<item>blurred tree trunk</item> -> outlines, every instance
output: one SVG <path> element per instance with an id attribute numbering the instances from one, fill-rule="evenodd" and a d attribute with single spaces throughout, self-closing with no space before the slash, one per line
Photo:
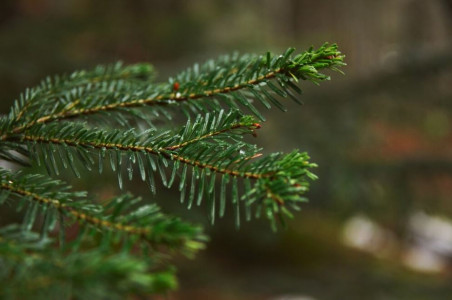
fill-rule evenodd
<path id="1" fill-rule="evenodd" d="M 450 45 L 452 48 L 452 0 L 443 0 L 443 5 L 445 8 L 446 15 L 446 19 L 448 26 L 447 25 L 448 29 L 449 47 Z"/>
<path id="2" fill-rule="evenodd" d="M 290 17 L 288 21 L 289 22 L 289 26 L 288 27 L 290 36 L 295 40 L 300 36 L 299 24 L 300 12 L 299 14 L 302 5 L 302 1 L 298 0 L 289 0 L 288 7 L 290 7 Z"/>

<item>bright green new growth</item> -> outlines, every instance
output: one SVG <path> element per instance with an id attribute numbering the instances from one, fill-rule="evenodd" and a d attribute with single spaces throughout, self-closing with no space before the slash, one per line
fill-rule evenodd
<path id="1" fill-rule="evenodd" d="M 280 56 L 232 55 L 209 61 L 201 67 L 197 64 L 164 83 L 153 83 L 154 69 L 146 64 L 127 66 L 115 65 L 44 80 L 39 86 L 25 91 L 15 103 L 9 114 L 0 120 L 0 157 L 4 160 L 26 165 L 45 166 L 48 175 L 38 175 L 1 169 L 0 204 L 8 203 L 25 213 L 22 225 L 10 225 L 0 230 L 0 279 L 11 281 L 11 285 L 2 287 L 1 294 L 10 297 L 40 295 L 30 291 L 34 289 L 44 298 L 54 291 L 46 283 L 62 282 L 58 295 L 67 295 L 69 290 L 77 291 L 76 298 L 91 297 L 96 293 L 113 296 L 162 292 L 175 287 L 174 275 L 163 263 L 162 256 L 175 251 L 191 255 L 201 248 L 206 239 L 200 228 L 161 213 L 156 205 L 143 204 L 128 193 L 103 204 L 90 200 L 84 192 L 74 192 L 67 184 L 48 176 L 57 176 L 69 168 L 79 178 L 82 174 L 81 168 L 102 173 L 107 166 L 116 172 L 121 190 L 125 180 L 139 176 L 155 194 L 157 177 L 167 188 L 174 187 L 180 191 L 180 201 L 189 207 L 206 202 L 211 222 L 224 215 L 227 206 L 232 206 L 237 228 L 244 216 L 246 220 L 262 215 L 270 221 L 273 228 L 306 200 L 302 195 L 308 190 L 309 180 L 317 178 L 309 170 L 316 165 L 308 161 L 308 154 L 295 151 L 288 154 L 276 153 L 261 157 L 260 149 L 242 139 L 247 134 L 255 135 L 260 126 L 257 120 L 265 121 L 260 107 L 285 109 L 280 98 L 290 98 L 300 104 L 298 80 L 309 80 L 317 83 L 330 78 L 318 71 L 343 66 L 343 56 L 334 45 L 325 44 L 317 50 L 311 49 L 295 56 L 293 47 Z M 75 241 L 65 237 L 65 226 L 78 223 L 79 230 Z M 94 279 L 108 274 L 108 279 L 97 281 L 95 287 L 82 276 L 88 267 Z M 174 123 L 181 118 L 180 111 L 186 118 L 186 124 L 178 128 Z M 36 277 L 27 276 L 27 272 L 36 272 Z M 143 253 L 137 260 L 137 248 Z M 104 286 L 118 286 L 116 290 Z M 56 242 L 60 250 L 53 247 Z"/>

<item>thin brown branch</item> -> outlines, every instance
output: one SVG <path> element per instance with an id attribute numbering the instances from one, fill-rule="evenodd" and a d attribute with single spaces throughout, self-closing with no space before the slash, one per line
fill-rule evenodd
<path id="1" fill-rule="evenodd" d="M 21 189 L 5 183 L 1 183 L 1 189 L 8 190 L 16 194 L 29 197 L 35 201 L 45 205 L 50 205 L 59 210 L 67 212 L 71 216 L 80 221 L 86 222 L 94 226 L 106 228 L 112 230 L 122 231 L 128 233 L 140 235 L 148 235 L 151 231 L 151 227 L 137 227 L 109 221 L 91 215 L 84 212 L 78 211 L 64 203 L 61 203 L 58 199 L 47 198 L 23 189 Z"/>
<path id="2" fill-rule="evenodd" d="M 21 137 L 22 140 L 63 145 L 65 144 L 71 146 L 79 146 L 87 148 L 91 148 L 102 149 L 102 148 L 126 151 L 139 152 L 143 152 L 156 155 L 161 155 L 172 160 L 176 160 L 189 165 L 210 170 L 217 173 L 226 174 L 232 176 L 255 179 L 269 176 L 269 174 L 262 174 L 250 172 L 240 172 L 240 171 L 222 168 L 209 164 L 187 158 L 172 152 L 164 148 L 156 149 L 149 147 L 134 145 L 127 145 L 107 143 L 97 142 L 81 142 L 67 139 L 49 138 L 38 136 L 31 136 L 27 135 Z"/>
<path id="3" fill-rule="evenodd" d="M 283 72 L 283 69 L 277 69 L 266 74 L 239 84 L 229 87 L 219 88 L 205 91 L 199 94 L 193 93 L 186 95 L 182 95 L 179 93 L 172 93 L 168 95 L 162 95 L 146 99 L 138 99 L 126 102 L 118 102 L 86 109 L 66 110 L 56 114 L 47 115 L 27 124 L 22 125 L 12 129 L 11 133 L 7 133 L 2 136 L 1 140 L 5 139 L 12 134 L 17 134 L 37 124 L 41 124 L 48 123 L 52 121 L 73 118 L 85 115 L 93 114 L 104 111 L 109 111 L 122 108 L 128 108 L 144 106 L 159 105 L 167 105 L 168 101 L 183 102 L 207 97 L 211 97 L 219 94 L 223 94 L 235 91 L 244 88 L 248 86 L 257 84 L 265 80 L 272 79 L 279 73 Z"/>
<path id="4" fill-rule="evenodd" d="M 208 133 L 202 136 L 197 137 L 191 140 L 175 145 L 166 147 L 163 149 L 173 151 L 184 147 L 188 145 L 199 141 L 211 137 L 227 132 L 231 130 L 237 129 L 243 127 L 247 128 L 251 127 L 244 124 L 237 123 L 232 125 L 228 128 Z M 254 124 L 253 127 L 255 128 Z"/>

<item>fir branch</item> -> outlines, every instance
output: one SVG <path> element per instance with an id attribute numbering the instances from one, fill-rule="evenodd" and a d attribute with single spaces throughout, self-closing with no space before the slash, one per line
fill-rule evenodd
<path id="1" fill-rule="evenodd" d="M 73 166 L 73 161 L 70 147 L 77 151 L 85 167 L 95 162 L 88 158 L 91 150 L 96 150 L 100 153 L 121 151 L 125 153 L 129 161 L 127 168 L 131 179 L 134 163 L 138 163 L 143 181 L 146 177 L 150 180 L 150 185 L 155 186 L 152 172 L 159 171 L 165 185 L 171 186 L 180 163 L 193 167 L 194 172 L 200 172 L 204 174 L 199 180 L 200 184 L 204 185 L 205 177 L 215 173 L 233 178 L 251 179 L 255 180 L 253 185 L 245 186 L 245 193 L 248 205 L 255 204 L 259 207 L 265 207 L 270 210 L 267 214 L 268 218 L 273 221 L 273 214 L 282 211 L 281 206 L 286 206 L 286 201 L 296 210 L 296 203 L 305 200 L 301 195 L 307 191 L 308 185 L 306 179 L 316 177 L 308 170 L 316 165 L 308 163 L 309 157 L 304 153 L 294 152 L 288 155 L 275 154 L 252 161 L 250 160 L 259 156 L 255 147 L 236 140 L 233 144 L 217 137 L 222 133 L 211 135 L 224 130 L 244 130 L 235 124 L 247 125 L 246 133 L 257 128 L 253 118 L 242 118 L 243 123 L 236 123 L 232 117 L 235 113 L 225 114 L 223 123 L 216 127 L 217 122 L 207 121 L 200 117 L 194 125 L 188 124 L 180 130 L 178 134 L 167 132 L 154 136 L 148 133 L 136 134 L 133 130 L 125 131 L 95 131 L 89 130 L 80 124 L 67 124 L 62 126 L 58 124 L 41 125 L 30 130 L 29 134 L 17 138 L 24 142 L 31 142 L 31 148 L 41 144 L 58 145 L 67 155 L 68 159 L 62 163 Z M 171 180 L 167 181 L 164 168 L 160 163 L 154 163 L 149 155 L 155 156 L 158 162 L 167 158 L 173 163 L 173 174 Z M 49 170 L 57 169 L 52 148 L 44 149 L 40 150 L 48 158 L 43 160 Z M 122 188 L 121 162 L 123 154 L 119 154 L 115 162 L 111 161 L 112 166 L 117 165 L 113 168 L 118 174 L 118 179 Z M 206 194 L 201 186 L 196 195 L 193 186 L 188 195 L 190 207 L 196 197 L 200 199 Z M 181 174 L 180 189 L 183 195 L 186 183 L 185 176 Z M 141 154 L 151 162 L 145 166 L 141 163 Z M 212 191 L 205 196 L 208 201 L 214 201 Z M 210 130 L 205 130 L 206 124 L 210 124 Z M 205 169 L 212 173 L 204 175 Z M 197 179 L 192 178 L 192 187 Z M 241 204 L 236 201 L 235 206 Z M 175 146 L 176 150 L 170 150 Z M 286 215 L 290 216 L 287 210 Z M 98 222 L 87 218 L 93 222 Z"/>
<path id="2" fill-rule="evenodd" d="M 66 105 L 64 109 L 68 111 L 74 108 L 80 103 L 80 99 L 71 100 L 70 96 L 74 95 L 77 97 L 86 96 L 92 93 L 99 95 L 106 93 L 110 90 L 120 88 L 125 84 L 130 84 L 135 83 L 135 88 L 141 83 L 149 84 L 154 76 L 155 72 L 152 66 L 148 64 L 138 64 L 126 66 L 119 62 L 109 66 L 98 66 L 91 71 L 81 70 L 68 75 L 48 77 L 44 80 L 35 88 L 26 90 L 13 107 L 16 115 L 16 120 L 20 120 L 24 114 L 26 114 L 30 108 L 38 108 L 43 105 L 59 105 L 58 102 L 62 102 Z"/>
<path id="3" fill-rule="evenodd" d="M 8 142 L 33 142 L 30 146 L 36 143 L 44 143 L 68 147 L 103 150 L 118 150 L 126 152 L 144 153 L 158 156 L 162 156 L 174 161 L 178 161 L 199 167 L 211 169 L 213 171 L 238 176 L 242 176 L 239 172 L 222 168 L 218 165 L 214 165 L 194 159 L 187 155 L 187 148 L 196 154 L 201 147 L 209 147 L 219 155 L 218 151 L 226 151 L 231 147 L 237 147 L 236 151 L 243 151 L 248 155 L 236 158 L 236 163 L 240 163 L 244 159 L 249 159 L 256 156 L 254 149 L 245 143 L 230 145 L 223 139 L 232 139 L 239 142 L 243 134 L 253 134 L 255 129 L 261 126 L 251 116 L 243 116 L 238 110 L 227 113 L 221 111 L 217 114 L 208 115 L 204 118 L 199 115 L 192 126 L 190 121 L 175 134 L 168 131 L 154 137 L 154 130 L 144 132 L 139 134 L 132 130 L 126 131 L 114 130 L 116 131 L 92 130 L 81 124 L 64 124 L 42 125 L 31 128 L 22 135 L 11 136 Z M 258 178 L 257 174 L 244 173 L 243 176 Z M 193 144 L 197 144 L 195 148 L 188 147 Z M 48 157 L 52 158 L 53 154 L 49 152 Z"/>
<path id="4" fill-rule="evenodd" d="M 210 164 L 194 158 L 173 152 L 181 148 L 188 148 L 189 145 L 200 141 L 206 138 L 211 137 L 229 131 L 225 129 L 220 131 L 198 137 L 183 143 L 159 148 L 152 146 L 144 146 L 139 143 L 139 135 L 134 133 L 133 131 L 129 131 L 127 135 L 122 132 L 122 138 L 126 140 L 131 140 L 135 141 L 127 144 L 118 141 L 114 142 L 106 140 L 109 134 L 106 132 L 98 132 L 92 135 L 97 137 L 92 140 L 79 140 L 71 138 L 66 139 L 54 137 L 52 138 L 45 135 L 24 135 L 20 137 L 21 140 L 27 142 L 51 144 L 62 146 L 66 146 L 89 149 L 96 149 L 99 151 L 103 149 L 117 151 L 141 153 L 145 153 L 154 155 L 158 157 L 162 156 L 171 160 L 181 162 L 193 166 L 208 169 L 214 172 L 234 176 L 257 179 L 263 176 L 268 176 L 265 174 L 261 174 L 249 172 L 243 172 L 228 168 L 224 168 L 218 165 Z M 233 162 L 238 163 L 256 157 L 256 153 L 248 156 L 234 159 Z M 231 128 L 231 130 L 237 129 L 244 126 L 235 124 Z M 215 145 L 208 150 L 220 150 Z M 241 150 L 239 147 L 233 147 L 237 152 Z M 221 165 L 229 165 L 230 163 L 223 163 Z M 196 148 L 201 149 L 200 144 Z M 229 148 L 224 151 L 231 151 Z M 219 155 L 218 151 L 213 152 Z M 205 148 L 204 152 L 209 152 Z M 213 156 L 211 152 L 209 156 Z"/>
<path id="5" fill-rule="evenodd" d="M 139 64 L 124 66 L 120 62 L 109 66 L 98 66 L 91 71 L 78 71 L 68 75 L 48 77 L 44 80 L 36 87 L 27 90 L 16 100 L 10 113 L 13 127 L 12 132 L 17 132 L 31 124 L 40 123 L 36 121 L 43 115 L 51 115 L 57 113 L 67 113 L 75 109 L 79 106 L 83 107 L 85 104 L 81 100 L 91 99 L 91 101 L 98 101 L 105 97 L 118 96 L 120 92 L 124 92 L 132 90 L 142 90 L 148 88 L 155 73 L 152 66 L 148 64 Z"/>
<path id="6" fill-rule="evenodd" d="M 14 194 L 26 197 L 26 198 L 44 205 L 49 205 L 61 211 L 63 211 L 68 215 L 76 219 L 90 224 L 97 227 L 102 228 L 109 230 L 117 231 L 134 234 L 146 236 L 151 232 L 151 228 L 149 227 L 142 228 L 113 222 L 97 217 L 91 215 L 82 211 L 79 211 L 73 207 L 65 203 L 61 203 L 59 200 L 50 198 L 43 197 L 37 194 L 24 189 L 18 188 L 13 186 L 13 184 L 2 183 L 0 186 L 1 189 L 9 191 Z"/>
<path id="7" fill-rule="evenodd" d="M 0 286 L 0 298 L 29 299 L 45 299 L 62 298 L 65 294 L 78 299 L 91 299 L 100 297 L 111 299 L 121 299 L 132 296 L 143 296 L 156 293 L 163 293 L 176 288 L 177 284 L 174 271 L 170 268 L 157 268 L 158 258 L 143 257 L 139 258 L 127 253 L 116 254 L 99 249 L 64 254 L 50 247 L 52 240 L 44 239 L 35 233 L 22 231 L 19 226 L 11 225 L 0 229 L 0 263 L 2 267 L 0 274 L 0 281 L 9 283 Z"/>
<path id="8" fill-rule="evenodd" d="M 292 48 L 288 50 L 282 55 L 272 57 L 269 53 L 266 58 L 244 56 L 234 60 L 221 61 L 216 65 L 209 64 L 200 71 L 189 70 L 177 75 L 178 91 L 173 90 L 173 79 L 167 84 L 163 84 L 140 92 L 140 94 L 147 94 L 149 98 L 139 98 L 135 95 L 129 93 L 122 96 L 119 94 L 112 98 L 94 99 L 88 98 L 89 102 L 80 103 L 80 108 L 67 110 L 55 109 L 52 113 L 40 116 L 31 121 L 14 128 L 8 133 L 2 135 L 3 140 L 9 134 L 16 134 L 36 124 L 43 124 L 54 121 L 68 119 L 121 109 L 127 109 L 146 106 L 160 106 L 177 105 L 186 102 L 197 110 L 194 100 L 211 99 L 221 96 L 226 97 L 233 97 L 226 102 L 233 100 L 253 111 L 259 118 L 264 119 L 254 106 L 247 101 L 246 94 L 236 92 L 243 90 L 250 93 L 256 90 L 265 90 L 266 94 L 270 101 L 279 106 L 279 102 L 270 95 L 275 94 L 285 97 L 291 95 L 290 88 L 300 92 L 291 81 L 301 79 L 317 82 L 323 80 L 329 79 L 329 77 L 319 72 L 319 69 L 329 68 L 335 70 L 340 66 L 344 65 L 343 60 L 344 56 L 337 50 L 337 46 L 325 44 L 315 51 L 313 49 L 291 58 Z M 270 80 L 277 80 L 281 87 L 276 87 Z M 262 85 L 268 86 L 268 91 Z M 262 103 L 262 98 L 258 98 Z"/>
<path id="9" fill-rule="evenodd" d="M 7 192 L 6 197 L 16 196 L 20 199 L 27 199 L 30 203 L 24 221 L 25 228 L 31 229 L 35 222 L 40 206 L 43 216 L 57 212 L 78 221 L 82 225 L 88 225 L 101 231 L 111 231 L 125 235 L 136 236 L 143 241 L 148 242 L 154 246 L 164 245 L 177 248 L 188 253 L 202 246 L 197 240 L 202 241 L 203 237 L 199 229 L 180 222 L 178 219 L 166 218 L 159 212 L 159 208 L 154 205 L 143 206 L 136 212 L 126 210 L 133 204 L 135 204 L 141 200 L 126 194 L 110 201 L 109 205 L 103 206 L 94 204 L 87 201 L 85 192 L 66 192 L 71 188 L 60 181 L 47 179 L 43 176 L 33 175 L 11 174 L 4 170 L 0 171 L 1 178 L 0 189 L 2 193 Z M 45 233 L 53 229 L 52 222 L 46 222 L 41 230 Z M 115 211 L 115 215 L 109 215 L 105 207 L 110 207 Z M 152 229 L 155 227 L 160 228 L 157 232 Z"/>
<path id="10" fill-rule="evenodd" d="M 244 213 L 246 220 L 264 215 L 275 230 L 277 221 L 284 222 L 284 217 L 292 217 L 292 211 L 299 210 L 299 204 L 308 200 L 303 195 L 308 191 L 310 182 L 317 178 L 310 170 L 315 167 L 306 153 L 295 151 L 288 154 L 276 153 L 264 156 L 256 146 L 243 141 L 244 134 L 254 135 L 261 126 L 253 116 L 245 115 L 244 110 L 248 110 L 261 121 L 265 120 L 256 102 L 268 109 L 272 106 L 285 110 L 279 99 L 290 98 L 299 104 L 298 95 L 303 93 L 298 85 L 299 79 L 318 83 L 330 78 L 320 70 L 328 69 L 340 72 L 344 57 L 335 45 L 325 44 L 317 50 L 311 49 L 294 56 L 292 47 L 278 57 L 269 53 L 263 56 L 233 54 L 209 61 L 201 66 L 195 65 L 163 83 L 151 83 L 153 68 L 148 65 L 98 67 L 92 71 L 81 71 L 44 80 L 38 87 L 26 90 L 14 104 L 9 114 L 0 118 L 0 159 L 24 164 L 43 165 L 49 174 L 60 175 L 60 167 L 72 169 L 75 175 L 80 177 L 79 167 L 92 171 L 95 165 L 102 174 L 106 160 L 117 175 L 119 187 L 123 189 L 123 170 L 127 171 L 128 179 L 132 180 L 136 168 L 155 194 L 155 174 L 159 175 L 164 186 L 171 187 L 179 176 L 178 188 L 181 203 L 186 202 L 188 208 L 207 202 L 211 222 L 224 215 L 227 207 L 231 204 L 238 228 Z M 13 282 L 9 291 L 48 289 L 56 283 L 60 287 L 73 279 L 80 282 L 73 290 L 81 289 L 80 298 L 90 298 L 92 294 L 83 294 L 85 288 L 102 289 L 104 299 L 114 295 L 130 295 L 130 289 L 138 289 L 138 296 L 175 287 L 173 272 L 155 271 L 160 261 L 160 246 L 190 255 L 202 248 L 205 238 L 200 228 L 161 213 L 157 205 L 142 205 L 141 199 L 125 194 L 100 204 L 88 200 L 86 192 L 74 192 L 67 184 L 46 176 L 7 171 L 0 168 L 0 205 L 9 202 L 15 203 L 18 211 L 25 211 L 21 227 L 0 227 L 0 262 L 6 271 L 0 271 L 0 280 L 6 276 Z M 176 109 L 188 116 L 185 126 L 171 130 L 155 127 L 153 122 L 171 118 Z M 80 231 L 76 239 L 64 247 L 66 221 L 78 224 Z M 55 229 L 59 230 L 59 243 L 63 251 L 51 248 L 50 237 Z M 138 260 L 131 256 L 135 246 L 141 246 L 146 253 Z M 84 242 L 93 236 L 100 244 L 97 250 Z M 98 287 L 91 284 L 108 273 L 113 280 L 101 280 Z M 36 271 L 27 277 L 15 270 Z M 119 288 L 104 290 L 109 284 Z M 51 276 L 43 274 L 42 270 L 50 270 Z M 46 299 L 55 297 L 46 293 Z M 41 235 L 32 231 L 40 229 Z M 0 289 L 0 296 L 7 295 Z M 93 275 L 87 279 L 86 272 Z"/>
<path id="11" fill-rule="evenodd" d="M 243 119 L 242 121 L 232 124 L 227 128 L 220 129 L 218 130 L 209 132 L 201 136 L 194 137 L 193 139 L 185 141 L 179 144 L 168 146 L 163 149 L 173 151 L 187 146 L 190 144 L 194 143 L 223 134 L 228 133 L 234 130 L 239 129 L 245 129 L 248 133 L 255 134 L 253 129 L 258 129 L 262 126 L 258 123 L 254 123 L 250 124 L 250 121 L 246 122 Z M 229 134 L 228 137 L 232 137 Z"/>

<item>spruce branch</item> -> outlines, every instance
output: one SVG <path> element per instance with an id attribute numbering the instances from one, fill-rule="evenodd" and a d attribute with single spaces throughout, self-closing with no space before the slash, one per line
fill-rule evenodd
<path id="1" fill-rule="evenodd" d="M 249 100 L 251 95 L 255 97 L 267 107 L 272 103 L 283 110 L 283 105 L 272 95 L 295 98 L 293 92 L 298 93 L 302 90 L 292 83 L 301 79 L 316 82 L 330 79 L 327 75 L 320 73 L 319 70 L 328 68 L 335 70 L 344 65 L 343 60 L 344 56 L 338 51 L 336 45 L 325 44 L 317 50 L 311 49 L 292 58 L 293 48 L 288 49 L 283 55 L 273 56 L 269 53 L 264 57 L 247 55 L 232 57 L 226 56 L 221 58 L 216 62 L 210 61 L 200 68 L 196 66 L 181 73 L 167 83 L 160 84 L 143 89 L 138 92 L 130 91 L 126 93 L 111 93 L 110 97 L 92 97 L 80 98 L 77 105 L 69 108 L 61 105 L 54 107 L 51 111 L 43 110 L 33 116 L 31 120 L 9 130 L 14 135 L 36 124 L 42 124 L 58 120 L 63 120 L 116 110 L 128 110 L 136 107 L 153 106 L 169 106 L 185 104 L 195 112 L 208 110 L 207 104 L 219 109 L 217 98 L 224 100 L 225 104 L 231 107 L 238 108 L 238 103 L 250 110 L 262 120 L 266 120 Z M 268 100 L 256 95 L 256 93 L 262 92 Z M 19 113 L 12 111 L 10 115 L 17 117 Z M 3 139 L 10 133 L 4 132 Z M 177 90 L 173 89 L 177 82 Z M 277 82 L 279 86 L 275 85 L 273 81 Z M 200 101 L 205 103 L 196 103 Z"/>
<path id="2" fill-rule="evenodd" d="M 90 299 L 97 298 L 120 299 L 134 295 L 141 295 L 163 293 L 176 288 L 177 284 L 174 270 L 168 267 L 164 269 L 158 267 L 158 262 L 156 258 L 144 257 L 139 258 L 127 253 L 113 253 L 98 249 L 63 254 L 59 251 L 50 247 L 53 241 L 49 239 L 43 239 L 37 234 L 33 232 L 23 232 L 19 226 L 11 225 L 0 229 L 0 263 L 2 267 L 0 274 L 0 281 L 9 283 L 0 286 L 0 298 L 33 299 L 48 299 L 68 297 L 79 299 Z"/>
<path id="3" fill-rule="evenodd" d="M 297 55 L 292 47 L 281 55 L 267 54 L 263 56 L 234 54 L 209 61 L 201 66 L 197 64 L 162 83 L 153 83 L 154 69 L 148 64 L 125 66 L 118 64 L 46 79 L 39 86 L 26 90 L 14 104 L 9 114 L 0 118 L 0 159 L 28 166 L 45 166 L 48 176 L 9 171 L 0 168 L 0 204 L 11 203 L 24 213 L 22 225 L 0 228 L 0 262 L 6 271 L 0 270 L 0 279 L 7 277 L 12 280 L 11 288 L 0 290 L 0 297 L 24 287 L 31 290 L 49 287 L 51 283 L 60 282 L 63 286 L 74 279 L 80 280 L 79 289 L 100 289 L 104 298 L 122 295 L 124 291 L 136 289 L 138 294 L 159 292 L 176 287 L 173 271 L 160 269 L 161 257 L 169 249 L 191 255 L 201 248 L 206 239 L 200 228 L 164 214 L 153 204 L 147 204 L 127 193 L 101 203 L 90 200 L 85 192 L 76 192 L 68 185 L 49 176 L 59 176 L 65 169 L 71 169 L 76 176 L 81 177 L 81 170 L 104 172 L 106 163 L 116 173 L 120 189 L 124 189 L 124 176 L 131 181 L 137 172 L 155 194 L 157 177 L 168 188 L 175 184 L 180 193 L 180 201 L 189 208 L 207 202 L 210 222 L 221 216 L 231 207 L 238 228 L 243 217 L 248 221 L 253 217 L 266 217 L 274 229 L 295 211 L 300 209 L 299 204 L 308 200 L 304 196 L 315 176 L 311 171 L 315 166 L 305 152 L 262 154 L 260 148 L 244 140 L 245 135 L 255 135 L 264 119 L 257 104 L 269 109 L 273 106 L 285 111 L 282 99 L 289 98 L 298 103 L 302 91 L 298 84 L 302 79 L 318 83 L 330 78 L 321 72 L 326 69 L 340 72 L 344 57 L 335 45 L 325 44 L 316 50 L 312 48 Z M 188 119 L 183 126 L 159 127 L 160 122 L 174 121 L 173 114 L 183 112 Z M 65 236 L 66 223 L 76 224 L 80 230 L 75 240 L 69 242 Z M 88 281 L 112 273 L 112 281 L 104 280 L 97 287 Z M 134 257 L 136 247 L 142 247 L 146 254 L 138 259 Z M 14 270 L 36 271 L 34 279 Z M 118 285 L 113 291 L 101 289 L 109 284 Z M 56 240 L 63 250 L 52 248 Z M 52 276 L 44 275 L 43 270 L 51 270 Z M 97 241 L 97 248 L 86 242 Z M 88 279 L 83 276 L 84 272 L 92 274 Z M 56 230 L 60 237 L 52 239 Z M 72 271 L 62 268 L 66 263 Z M 91 293 L 81 295 L 90 298 Z"/>
<path id="4" fill-rule="evenodd" d="M 98 66 L 90 71 L 78 71 L 68 75 L 48 77 L 44 80 L 36 87 L 26 90 L 15 102 L 9 115 L 10 123 L 3 131 L 7 128 L 11 129 L 11 132 L 18 132 L 22 129 L 33 124 L 40 123 L 45 120 L 45 115 L 63 114 L 84 106 L 88 102 L 98 102 L 107 97 L 114 98 L 128 91 L 147 89 L 152 84 L 152 80 L 155 74 L 154 68 L 148 64 L 138 64 L 125 66 L 120 62 L 107 66 Z M 135 117 L 142 116 L 135 114 Z"/>
<path id="5" fill-rule="evenodd" d="M 31 152 L 37 153 L 31 148 L 40 144 L 48 144 L 79 149 L 83 154 L 90 149 L 95 149 L 103 151 L 110 150 L 116 150 L 141 154 L 150 154 L 167 158 L 174 161 L 178 161 L 192 165 L 207 168 L 220 173 L 228 173 L 232 175 L 240 175 L 240 173 L 221 168 L 220 165 L 210 164 L 193 156 L 199 156 L 200 148 L 206 148 L 211 153 L 204 153 L 212 157 L 212 150 L 219 155 L 219 151 L 226 153 L 215 157 L 218 158 L 232 154 L 241 152 L 248 155 L 235 156 L 231 161 L 241 162 L 243 158 L 249 158 L 255 155 L 256 148 L 243 142 L 233 144 L 225 142 L 227 139 L 239 142 L 244 134 L 251 134 L 260 126 L 251 116 L 243 116 L 239 111 L 232 111 L 228 113 L 222 111 L 218 114 L 204 117 L 199 116 L 192 125 L 190 121 L 178 131 L 174 132 L 170 131 L 158 132 L 154 129 L 138 133 L 134 130 L 93 130 L 83 124 L 77 123 L 38 125 L 30 128 L 22 134 L 9 137 L 9 142 L 13 141 L 28 144 Z M 39 162 L 43 160 L 48 163 L 56 161 L 53 153 L 58 151 L 41 150 L 46 153 L 44 159 L 35 159 Z M 91 165 L 94 161 L 86 158 L 87 166 Z M 58 169 L 57 165 L 53 164 L 52 169 Z M 258 177 L 258 175 L 245 175 L 244 176 Z M 234 153 L 230 153 L 231 149 L 235 149 Z M 74 160 L 69 158 L 68 164 Z M 223 162 L 222 165 L 231 164 Z"/>
<path id="6" fill-rule="evenodd" d="M 271 209 L 273 213 L 267 212 L 267 217 L 273 222 L 273 215 L 280 212 L 286 201 L 295 208 L 297 202 L 305 200 L 300 195 L 307 190 L 306 178 L 316 179 L 309 170 L 316 165 L 308 162 L 309 158 L 306 154 L 295 152 L 289 155 L 275 154 L 258 159 L 259 153 L 256 147 L 241 141 L 243 134 L 252 132 L 257 126 L 254 119 L 249 116 L 242 116 L 239 112 L 221 113 L 212 117 L 198 117 L 192 125 L 189 121 L 177 134 L 168 131 L 154 135 L 152 131 L 139 134 L 133 130 L 95 131 L 81 124 L 52 124 L 35 126 L 16 139 L 30 146 L 30 152 L 41 152 L 43 157 L 35 159 L 44 163 L 49 171 L 59 169 L 54 153 L 65 152 L 60 157 L 62 165 L 69 165 L 75 171 L 74 157 L 79 157 L 83 166 L 94 169 L 93 150 L 99 153 L 99 170 L 103 170 L 103 159 L 108 152 L 117 154 L 109 158 L 113 170 L 117 172 L 120 187 L 124 187 L 121 166 L 124 154 L 128 162 L 127 167 L 130 180 L 132 177 L 134 165 L 138 167 L 143 180 L 147 179 L 151 187 L 155 185 L 153 172 L 158 172 L 164 184 L 169 187 L 173 184 L 177 170 L 183 165 L 193 168 L 193 174 L 189 192 L 186 196 L 189 200 L 188 207 L 192 207 L 195 197 L 199 205 L 204 196 L 208 202 L 214 201 L 214 185 L 207 192 L 203 188 L 208 177 L 214 174 L 229 178 L 251 179 L 255 182 L 245 187 L 245 193 L 250 199 L 245 201 L 247 206 L 256 205 Z M 185 167 L 179 185 L 182 201 L 185 197 L 185 190 L 187 183 Z M 165 168 L 173 167 L 171 180 L 167 180 Z M 199 181 L 200 187 L 195 194 L 194 184 Z M 44 145 L 55 145 L 58 149 L 44 147 Z M 222 187 L 221 193 L 226 194 L 226 187 Z M 233 201 L 235 206 L 241 204 L 237 201 Z M 272 206 L 272 202 L 276 202 L 279 206 Z M 99 221 L 87 218 L 92 222 Z"/>
<path id="7" fill-rule="evenodd" d="M 42 81 L 39 86 L 31 89 L 27 89 L 14 104 L 13 109 L 17 121 L 28 114 L 27 118 L 32 118 L 36 110 L 47 111 L 59 106 L 56 110 L 69 111 L 76 108 L 82 101 L 78 98 L 90 96 L 99 96 L 107 94 L 111 94 L 112 90 L 138 88 L 150 83 L 154 76 L 155 72 L 152 66 L 148 64 L 137 64 L 128 66 L 124 66 L 121 62 L 107 66 L 98 66 L 90 71 L 78 71 L 68 75 L 49 77 Z"/>
<path id="8" fill-rule="evenodd" d="M 143 205 L 137 210 L 131 210 L 131 206 L 140 202 L 140 198 L 135 198 L 128 194 L 115 198 L 104 206 L 87 201 L 86 192 L 69 192 L 70 187 L 58 180 L 49 179 L 41 175 L 34 175 L 12 174 L 5 170 L 0 170 L 1 181 L 0 186 L 0 192 L 3 201 L 14 196 L 18 199 L 25 199 L 29 202 L 23 222 L 23 230 L 32 230 L 40 213 L 45 220 L 40 230 L 45 236 L 55 228 L 59 215 L 63 215 L 78 222 L 82 226 L 88 226 L 94 230 L 100 230 L 100 232 L 110 231 L 123 237 L 135 237 L 146 242 L 151 246 L 166 246 L 178 249 L 188 254 L 192 251 L 202 246 L 201 242 L 204 238 L 199 228 L 193 227 L 177 219 L 164 216 L 156 205 Z M 109 213 L 107 208 L 113 208 L 114 214 Z"/>

